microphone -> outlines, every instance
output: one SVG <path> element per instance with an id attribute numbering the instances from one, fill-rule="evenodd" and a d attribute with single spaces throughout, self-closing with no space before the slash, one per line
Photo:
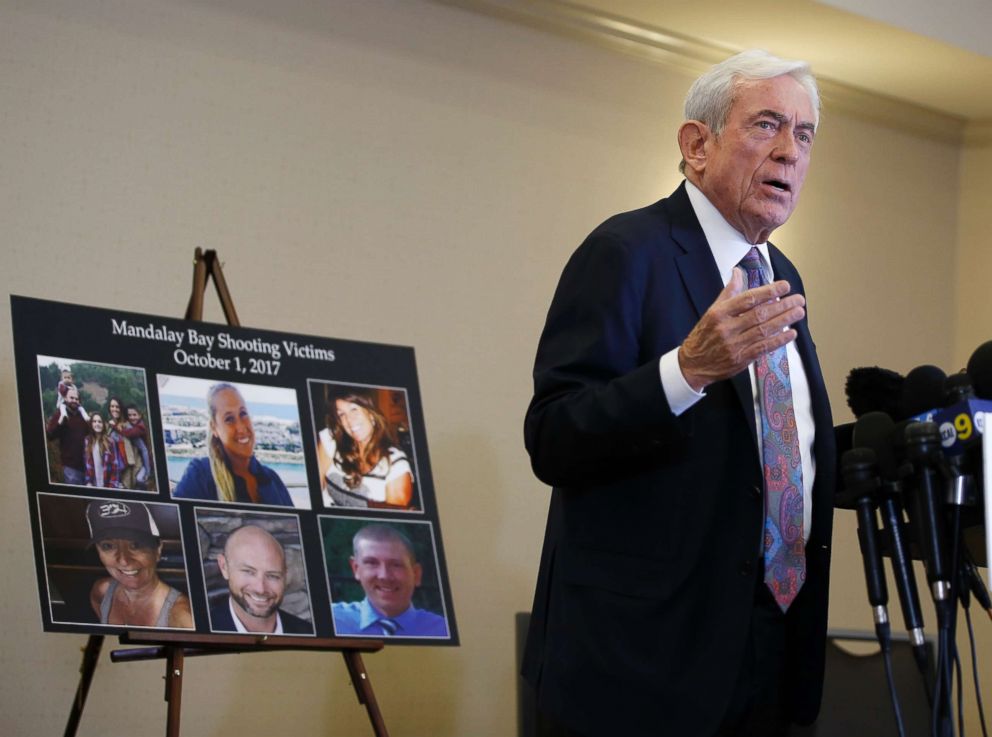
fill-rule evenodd
<path id="1" fill-rule="evenodd" d="M 879 508 L 884 530 L 891 554 L 891 563 L 905 628 L 912 644 L 914 657 L 921 672 L 928 675 L 928 661 L 924 631 L 924 622 L 908 542 L 901 501 L 902 486 L 891 443 L 895 425 L 889 416 L 879 411 L 863 415 L 856 424 L 853 433 L 855 446 L 874 449 L 881 478 L 879 498 Z"/>
<path id="2" fill-rule="evenodd" d="M 947 376 L 944 382 L 944 400 L 941 406 L 948 407 L 975 397 L 973 389 L 973 383 L 969 375 L 964 372 L 960 372 Z"/>
<path id="3" fill-rule="evenodd" d="M 844 453 L 842 460 L 842 471 L 844 482 L 844 489 L 835 495 L 835 507 L 856 509 L 858 518 L 858 537 L 863 559 L 869 601 L 872 606 L 876 632 L 880 644 L 887 649 L 890 631 L 887 609 L 888 595 L 878 542 L 874 496 L 879 486 L 875 452 L 867 448 L 855 448 Z"/>
<path id="4" fill-rule="evenodd" d="M 978 347 L 969 359 L 966 371 L 972 382 L 975 395 L 982 399 L 992 399 L 992 341 L 987 341 Z"/>
<path id="5" fill-rule="evenodd" d="M 984 430 L 984 414 L 992 411 L 992 401 L 976 398 L 973 389 L 971 376 L 962 372 L 947 377 L 944 384 L 943 401 L 939 408 L 918 416 L 919 419 L 936 423 L 939 429 L 941 442 L 945 455 L 951 459 L 966 453 L 972 448 L 980 445 L 980 437 Z"/>
<path id="6" fill-rule="evenodd" d="M 907 454 L 913 465 L 917 484 L 911 496 L 912 508 L 911 520 L 915 526 L 919 540 L 923 549 L 926 572 L 932 595 L 936 603 L 945 602 L 950 591 L 949 573 L 947 569 L 944 554 L 945 548 L 945 524 L 941 512 L 934 465 L 940 450 L 940 434 L 934 422 L 912 422 L 905 427 L 904 434 Z M 938 605 L 938 615 L 942 609 Z"/>
<path id="7" fill-rule="evenodd" d="M 961 572 L 962 578 L 965 579 L 961 588 L 961 595 L 967 607 L 966 599 L 968 595 L 968 589 L 973 594 L 980 604 L 992 620 L 992 600 L 975 566 L 969 555 L 966 552 L 963 558 Z"/>
<path id="8" fill-rule="evenodd" d="M 853 368 L 849 373 L 844 387 L 848 405 L 855 417 L 859 418 L 868 412 L 879 411 L 891 414 L 898 414 L 901 410 L 903 388 L 905 380 L 903 376 L 893 371 L 878 367 Z"/>
<path id="9" fill-rule="evenodd" d="M 901 412 L 900 419 L 918 416 L 943 406 L 943 401 L 945 392 L 944 383 L 947 375 L 938 367 L 931 365 L 921 365 L 911 370 L 907 375 L 903 387 Z"/>

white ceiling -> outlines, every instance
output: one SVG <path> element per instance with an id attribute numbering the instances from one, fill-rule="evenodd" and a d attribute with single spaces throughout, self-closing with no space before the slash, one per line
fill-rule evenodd
<path id="1" fill-rule="evenodd" d="M 992 57 L 992 3 L 988 0 L 957 0 L 944 4 L 928 0 L 818 0 L 824 4 L 932 38 L 988 57 Z"/>

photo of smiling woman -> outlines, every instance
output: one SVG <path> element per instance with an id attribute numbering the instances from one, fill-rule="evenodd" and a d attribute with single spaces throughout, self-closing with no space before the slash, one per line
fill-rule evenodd
<path id="1" fill-rule="evenodd" d="M 406 510 L 413 509 L 414 495 L 413 473 L 407 454 L 400 448 L 394 429 L 377 403 L 372 391 L 362 388 L 324 384 L 325 421 L 326 427 L 318 433 L 318 463 L 324 505 Z"/>
<path id="2" fill-rule="evenodd" d="M 85 482 L 88 486 L 111 488 L 121 488 L 118 460 L 115 446 L 106 429 L 106 425 L 100 413 L 92 412 L 89 419 L 90 430 L 84 442 Z"/>
<path id="3" fill-rule="evenodd" d="M 110 502 L 97 500 L 88 504 L 86 516 L 92 542 L 109 576 L 96 581 L 91 590 L 90 603 L 101 624 L 188 629 L 194 627 L 189 598 L 160 579 L 157 568 L 162 555 L 163 546 L 158 528 L 148 508 L 139 502 Z"/>
<path id="4" fill-rule="evenodd" d="M 99 498 L 40 493 L 38 499 L 46 577 L 47 609 L 53 623 L 87 627 L 89 632 L 140 627 L 188 629 L 194 627 L 178 506 L 151 502 L 143 503 L 117 498 Z"/>
<path id="5" fill-rule="evenodd" d="M 209 418 L 208 457 L 191 460 L 174 492 L 173 497 L 232 502 L 292 506 L 293 502 L 285 485 L 276 473 L 262 464 L 255 456 L 255 434 L 251 418 L 241 393 L 233 384 L 218 383 L 211 386 L 206 396 Z"/>
<path id="6" fill-rule="evenodd" d="M 111 396 L 107 405 L 107 430 L 111 441 L 115 447 L 116 462 L 118 467 L 121 487 L 133 490 L 136 486 L 136 474 L 141 465 L 141 457 L 131 440 L 123 432 L 126 421 L 122 402 L 119 397 Z"/>

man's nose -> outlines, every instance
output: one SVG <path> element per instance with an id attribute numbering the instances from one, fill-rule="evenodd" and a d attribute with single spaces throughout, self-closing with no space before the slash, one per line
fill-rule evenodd
<path id="1" fill-rule="evenodd" d="M 792 131 L 783 127 L 777 138 L 773 155 L 776 160 L 786 163 L 791 164 L 795 163 L 798 159 L 799 155 L 799 148 Z"/>

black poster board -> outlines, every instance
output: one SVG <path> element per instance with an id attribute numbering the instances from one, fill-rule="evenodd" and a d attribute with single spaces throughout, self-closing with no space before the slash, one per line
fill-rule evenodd
<path id="1" fill-rule="evenodd" d="M 217 635 L 230 632 L 237 612 L 249 614 L 249 623 L 269 621 L 277 610 L 283 635 L 380 638 L 391 643 L 457 645 L 458 637 L 446 567 L 412 348 L 298 335 L 132 313 L 12 296 L 11 303 L 18 395 L 31 522 L 44 630 L 111 635 L 145 629 Z M 170 602 L 147 612 L 127 611 L 121 596 L 155 577 L 166 585 L 159 588 Z M 151 534 L 159 548 L 138 545 Z"/>

